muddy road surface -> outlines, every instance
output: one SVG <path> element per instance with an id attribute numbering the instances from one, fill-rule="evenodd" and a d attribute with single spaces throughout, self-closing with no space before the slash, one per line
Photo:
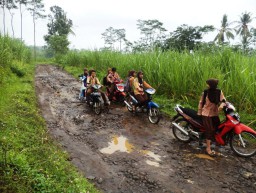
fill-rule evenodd
<path id="1" fill-rule="evenodd" d="M 38 65 L 36 71 L 35 83 L 38 100 L 43 116 L 46 121 L 49 132 L 54 139 L 70 154 L 69 159 L 84 175 L 88 179 L 99 189 L 103 192 L 112 193 L 140 193 L 153 192 L 158 193 L 165 192 L 182 193 L 219 192 L 256 193 L 256 157 L 246 159 L 235 156 L 231 151 L 229 147 L 218 149 L 223 154 L 215 158 L 210 157 L 204 154 L 204 149 L 199 149 L 196 143 L 184 144 L 175 140 L 171 132 L 169 118 L 163 117 L 157 125 L 151 124 L 145 115 L 132 115 L 124 106 L 111 104 L 109 113 L 103 113 L 96 116 L 86 104 L 79 101 L 78 96 L 81 83 L 76 79 L 58 67 L 49 65 Z"/>

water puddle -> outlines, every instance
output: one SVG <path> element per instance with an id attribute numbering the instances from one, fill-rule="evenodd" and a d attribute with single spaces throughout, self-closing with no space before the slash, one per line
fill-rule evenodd
<path id="1" fill-rule="evenodd" d="M 130 144 L 126 137 L 122 136 L 114 136 L 112 139 L 111 143 L 110 141 L 108 147 L 101 149 L 100 152 L 106 154 L 112 154 L 118 151 L 122 152 L 129 153 L 133 152 L 135 149 L 134 145 Z M 140 154 L 145 155 L 150 159 L 145 160 L 147 164 L 152 166 L 159 167 L 159 162 L 161 162 L 161 156 L 158 155 L 153 152 L 146 150 L 137 150 Z"/>
<path id="2" fill-rule="evenodd" d="M 194 184 L 194 181 L 188 179 L 187 182 L 191 184 Z"/>
<path id="3" fill-rule="evenodd" d="M 109 143 L 109 146 L 100 150 L 101 153 L 108 154 L 112 154 L 117 151 L 123 152 L 130 153 L 133 151 L 134 147 L 133 145 L 128 142 L 127 138 L 126 138 L 122 136 L 118 137 L 119 136 L 115 136 L 111 139 L 113 140 Z"/>
<path id="4" fill-rule="evenodd" d="M 146 150 L 141 150 L 141 153 L 150 157 L 151 158 L 155 159 L 155 161 L 161 161 L 161 158 L 160 160 L 161 156 L 158 155 L 153 152 Z"/>
<path id="5" fill-rule="evenodd" d="M 147 164 L 152 166 L 159 167 L 159 163 L 157 162 L 152 161 L 148 160 L 146 160 L 146 162 Z"/>
<path id="6" fill-rule="evenodd" d="M 140 152 L 145 155 L 146 155 L 150 158 L 154 159 L 154 161 L 148 160 L 146 160 L 146 162 L 147 164 L 152 166 L 159 167 L 159 163 L 161 160 L 160 158 L 162 157 L 158 155 L 153 152 L 146 150 L 141 150 Z"/>

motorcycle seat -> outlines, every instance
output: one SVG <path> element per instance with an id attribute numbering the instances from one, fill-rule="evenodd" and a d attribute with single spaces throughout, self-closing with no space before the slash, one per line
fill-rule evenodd
<path id="1" fill-rule="evenodd" d="M 184 113 L 195 120 L 196 121 L 201 124 L 202 124 L 202 117 L 198 115 L 197 116 L 197 111 L 194 110 L 189 108 L 185 108 L 181 107 L 181 109 L 183 112 Z"/>

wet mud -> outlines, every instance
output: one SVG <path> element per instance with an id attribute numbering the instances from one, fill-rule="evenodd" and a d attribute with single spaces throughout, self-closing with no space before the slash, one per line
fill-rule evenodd
<path id="1" fill-rule="evenodd" d="M 164 116 L 157 125 L 151 124 L 145 115 L 133 115 L 121 105 L 111 104 L 109 113 L 103 113 L 99 115 L 95 115 L 89 107 L 84 103 L 78 100 L 79 91 L 81 83 L 62 69 L 55 66 L 47 65 L 38 65 L 36 69 L 35 84 L 38 102 L 47 125 L 50 134 L 69 154 L 68 160 L 73 163 L 84 176 L 103 192 L 114 193 L 141 193 L 152 192 L 156 193 L 167 192 L 179 193 L 204 192 L 240 192 L 252 193 L 256 192 L 256 157 L 246 159 L 238 157 L 232 153 L 229 146 L 215 150 L 221 152 L 221 155 L 213 158 L 206 155 L 204 149 L 200 149 L 197 143 L 193 142 L 186 144 L 179 142 L 174 138 L 170 129 L 170 118 Z"/>

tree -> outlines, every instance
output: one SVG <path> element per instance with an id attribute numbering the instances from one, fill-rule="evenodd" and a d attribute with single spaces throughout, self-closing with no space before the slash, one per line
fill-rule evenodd
<path id="1" fill-rule="evenodd" d="M 53 51 L 55 55 L 61 54 L 65 54 L 68 50 L 68 47 L 70 43 L 68 40 L 68 36 L 70 33 L 73 34 L 75 33 L 70 29 L 73 25 L 73 24 L 72 20 L 68 19 L 65 12 L 64 11 L 61 7 L 57 6 L 52 6 L 51 8 L 50 6 L 51 15 L 48 16 L 49 20 L 49 23 L 47 24 L 48 30 L 48 34 L 44 36 L 44 38 L 47 44 L 49 49 Z"/>
<path id="2" fill-rule="evenodd" d="M 157 20 L 137 20 L 137 27 L 140 31 L 140 33 L 144 36 L 140 39 L 140 43 L 137 42 L 137 44 L 141 44 L 145 49 L 153 49 L 154 47 L 154 45 L 161 43 L 164 41 L 166 36 L 165 33 L 167 30 L 163 27 L 163 23 Z"/>
<path id="3" fill-rule="evenodd" d="M 52 35 L 51 37 L 50 35 L 49 42 L 50 48 L 53 52 L 54 55 L 62 54 L 66 54 L 68 51 L 68 47 L 70 43 L 65 35 Z"/>
<path id="4" fill-rule="evenodd" d="M 25 10 L 22 10 L 22 6 L 27 6 L 28 0 L 15 0 L 15 2 L 19 4 L 20 17 L 21 21 L 20 20 L 21 24 L 21 38 L 20 38 L 22 41 L 23 37 L 23 11 Z"/>
<path id="5" fill-rule="evenodd" d="M 14 37 L 14 32 L 13 23 L 13 19 L 14 13 L 10 11 L 13 9 L 17 9 L 17 7 L 14 0 L 6 0 L 6 6 L 10 14 L 11 18 L 11 24 L 13 39 Z"/>
<path id="6" fill-rule="evenodd" d="M 203 37 L 203 34 L 210 32 L 214 30 L 214 27 L 212 26 L 208 26 L 198 27 L 200 26 L 195 27 L 189 26 L 185 24 L 179 26 L 174 32 L 170 33 L 170 38 L 168 38 L 165 42 L 164 49 L 175 49 L 180 51 L 185 50 L 194 50 L 196 46 L 200 44 Z"/>
<path id="7" fill-rule="evenodd" d="M 44 3 L 43 5 L 42 0 L 32 0 L 29 2 L 29 6 L 28 9 L 30 12 L 33 18 L 34 36 L 34 60 L 36 60 L 36 20 L 39 18 L 45 18 L 46 16 L 41 13 L 45 11 L 44 8 Z"/>
<path id="8" fill-rule="evenodd" d="M 230 37 L 232 39 L 234 39 L 234 34 L 233 36 L 232 30 L 233 29 L 229 28 L 230 23 L 228 23 L 227 16 L 228 15 L 224 14 L 221 22 L 221 28 L 216 30 L 218 30 L 218 33 L 214 39 L 215 42 L 216 40 L 218 44 L 223 44 L 225 41 L 225 36 L 229 41 Z"/>
<path id="9" fill-rule="evenodd" d="M 116 29 L 116 41 L 120 42 L 119 43 L 119 47 L 120 45 L 119 49 L 121 53 L 122 47 L 121 48 L 122 45 L 122 41 L 126 41 L 126 37 L 125 39 L 126 36 L 125 29 Z"/>
<path id="10" fill-rule="evenodd" d="M 246 50 L 248 48 L 249 44 L 249 39 L 250 39 L 252 35 L 251 35 L 249 23 L 250 24 L 254 18 L 252 18 L 252 14 L 250 12 L 248 13 L 246 12 L 241 14 L 240 19 L 241 20 L 237 21 L 234 22 L 239 24 L 235 27 L 237 35 L 239 35 L 241 36 L 241 40 L 243 48 L 243 50 Z"/>
<path id="11" fill-rule="evenodd" d="M 113 46 L 116 40 L 116 30 L 112 27 L 110 27 L 106 29 L 104 33 L 101 34 L 103 39 L 104 39 L 105 43 L 106 46 L 107 44 L 107 48 L 113 49 Z"/>
<path id="12" fill-rule="evenodd" d="M 125 29 L 115 29 L 112 27 L 110 27 L 106 29 L 104 33 L 101 34 L 103 39 L 104 39 L 105 43 L 106 46 L 107 44 L 107 48 L 110 49 L 114 49 L 114 45 L 117 41 L 119 44 L 119 49 L 121 53 L 122 47 L 122 42 L 123 42 L 127 45 L 126 34 Z"/>

